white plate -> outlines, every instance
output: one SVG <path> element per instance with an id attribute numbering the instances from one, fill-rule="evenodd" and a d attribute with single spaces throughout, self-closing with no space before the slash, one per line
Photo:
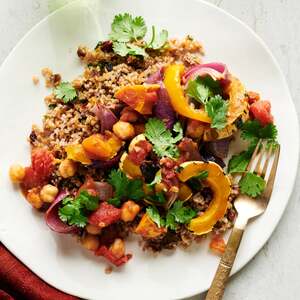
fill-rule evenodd
<path id="1" fill-rule="evenodd" d="M 225 12 L 207 3 L 194 0 L 129 0 L 131 1 L 101 0 L 97 1 L 82 1 L 63 8 L 39 23 L 15 48 L 2 66 L 0 74 L 1 106 L 0 106 L 1 157 L 0 194 L 1 203 L 0 214 L 0 240 L 25 264 L 48 283 L 68 293 L 90 299 L 174 299 L 190 296 L 204 291 L 209 286 L 219 259 L 208 252 L 207 242 L 186 251 L 178 250 L 173 254 L 164 253 L 155 257 L 141 251 L 136 244 L 131 242 L 128 247 L 134 254 L 134 258 L 123 268 L 106 276 L 103 270 L 105 265 L 103 261 L 84 250 L 70 237 L 51 232 L 46 225 L 41 214 L 35 212 L 12 186 L 7 175 L 9 165 L 14 162 L 28 163 L 29 149 L 26 139 L 32 123 L 40 123 L 41 117 L 45 109 L 42 98 L 49 93 L 41 84 L 36 87 L 31 80 L 32 75 L 39 74 L 42 67 L 48 66 L 62 74 L 64 79 L 69 80 L 81 72 L 82 68 L 76 56 L 76 49 L 79 44 L 95 45 L 97 41 L 104 38 L 103 34 L 108 32 L 113 16 L 118 13 L 127 11 L 135 15 L 144 15 L 148 25 L 154 24 L 159 27 L 168 29 L 171 36 L 176 37 L 191 34 L 203 42 L 207 54 L 206 61 L 219 61 L 227 63 L 231 71 L 241 79 L 249 89 L 259 91 L 263 98 L 272 99 L 272 109 L 279 131 L 279 138 L 282 148 L 279 168 L 272 199 L 266 213 L 248 227 L 240 248 L 233 272 L 237 272 L 256 254 L 270 236 L 281 216 L 288 201 L 295 179 L 299 151 L 298 138 L 299 134 L 296 113 L 286 83 L 274 58 L 264 44 L 247 26 Z"/>

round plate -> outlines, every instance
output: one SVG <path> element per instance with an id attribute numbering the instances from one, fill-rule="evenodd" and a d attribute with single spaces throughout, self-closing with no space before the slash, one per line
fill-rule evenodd
<path id="1" fill-rule="evenodd" d="M 49 16 L 31 30 L 12 52 L 3 64 L 0 74 L 1 106 L 0 114 L 1 158 L 0 193 L 1 204 L 0 215 L 0 237 L 5 246 L 33 271 L 52 286 L 71 294 L 90 299 L 175 299 L 187 297 L 204 291 L 208 288 L 220 258 L 209 253 L 207 241 L 192 247 L 185 251 L 165 252 L 155 256 L 143 252 L 133 240 L 129 241 L 128 247 L 134 254 L 133 259 L 125 266 L 108 275 L 104 274 L 106 263 L 101 259 L 84 250 L 72 237 L 51 232 L 44 222 L 42 214 L 33 210 L 18 191 L 11 184 L 7 175 L 9 166 L 12 162 L 29 163 L 29 147 L 26 141 L 32 123 L 40 124 L 45 108 L 42 99 L 49 93 L 42 82 L 37 86 L 33 85 L 31 78 L 46 66 L 62 74 L 65 80 L 70 80 L 82 72 L 82 68 L 76 55 L 77 46 L 81 44 L 93 46 L 109 32 L 111 22 L 115 14 L 125 12 L 145 17 L 148 27 L 153 24 L 160 28 L 168 29 L 171 37 L 180 37 L 190 34 L 203 42 L 207 55 L 204 61 L 218 61 L 226 63 L 231 71 L 242 80 L 248 89 L 260 92 L 263 99 L 271 99 L 273 112 L 279 132 L 279 138 L 282 148 L 278 172 L 272 198 L 266 213 L 250 224 L 243 239 L 233 270 L 237 272 L 257 253 L 271 235 L 283 212 L 292 190 L 296 173 L 299 147 L 298 142 L 299 135 L 297 118 L 287 85 L 273 56 L 261 40 L 247 26 L 225 12 L 207 3 L 195 0 L 184 1 L 180 0 L 133 0 L 127 1 L 107 0 L 97 1 L 80 1 L 69 5 Z"/>

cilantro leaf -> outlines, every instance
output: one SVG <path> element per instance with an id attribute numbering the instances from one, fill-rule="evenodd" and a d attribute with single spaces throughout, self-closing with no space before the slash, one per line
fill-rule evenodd
<path id="1" fill-rule="evenodd" d="M 192 178 L 194 178 L 199 180 L 203 180 L 207 178 L 208 176 L 208 171 L 204 170 L 202 171 L 197 175 Z"/>
<path id="2" fill-rule="evenodd" d="M 138 17 L 134 18 L 128 13 L 123 13 L 125 14 L 120 14 L 115 16 L 113 22 L 111 26 L 111 32 L 109 36 L 111 40 L 121 42 L 129 42 L 144 37 L 147 31 L 147 27 L 146 26 L 143 18 L 142 17 Z"/>
<path id="3" fill-rule="evenodd" d="M 56 98 L 63 100 L 64 103 L 68 103 L 71 102 L 76 99 L 77 95 L 76 89 L 73 87 L 71 83 L 67 82 L 61 82 L 53 91 Z"/>
<path id="4" fill-rule="evenodd" d="M 165 204 L 166 202 L 165 196 L 164 196 L 163 192 L 158 192 L 160 193 L 156 193 L 152 195 L 147 196 L 147 199 L 152 202 L 161 204 Z"/>
<path id="5" fill-rule="evenodd" d="M 176 145 L 177 142 L 182 139 L 183 134 L 182 129 L 178 129 L 180 125 L 175 124 L 174 131 L 178 133 L 177 136 L 173 137 L 171 131 L 167 129 L 163 121 L 156 118 L 150 118 L 146 124 L 145 129 L 145 135 L 148 140 L 154 145 L 153 149 L 158 156 L 162 157 L 166 156 L 168 157 L 175 158 L 179 156 L 179 151 Z"/>
<path id="6" fill-rule="evenodd" d="M 74 225 L 78 227 L 84 227 L 86 224 L 88 219 L 87 217 L 88 211 L 93 211 L 97 209 L 99 202 L 99 198 L 91 195 L 84 189 L 76 198 L 66 197 L 62 202 L 62 204 L 58 211 L 59 216 L 62 221 L 70 225 Z"/>
<path id="7" fill-rule="evenodd" d="M 109 203 L 115 206 L 120 206 L 123 199 L 130 199 L 136 201 L 137 201 L 144 197 L 144 192 L 142 187 L 143 183 L 141 179 L 135 179 L 131 180 L 127 178 L 127 177 L 122 171 L 118 170 L 112 170 L 109 176 L 108 181 L 114 188 L 115 192 L 114 197 L 108 200 Z"/>
<path id="8" fill-rule="evenodd" d="M 153 49 L 156 50 L 164 47 L 166 44 L 168 40 L 168 32 L 167 30 L 163 30 L 157 35 L 156 36 L 156 31 L 154 26 L 152 26 L 152 37 L 150 42 L 147 46 L 147 48 Z"/>
<path id="9" fill-rule="evenodd" d="M 228 108 L 228 103 L 222 99 L 221 95 L 216 95 L 218 96 L 211 97 L 209 101 L 205 104 L 205 109 L 208 115 L 211 119 L 212 120 L 211 127 L 214 128 L 219 129 L 223 129 L 226 125 L 226 116 Z"/>
<path id="10" fill-rule="evenodd" d="M 158 210 L 155 206 L 151 206 L 147 208 L 146 207 L 146 211 L 148 215 L 152 220 L 153 221 L 159 226 L 157 227 L 163 227 L 165 224 L 164 220 L 161 217 Z"/>
<path id="11" fill-rule="evenodd" d="M 144 49 L 140 47 L 133 44 L 126 43 L 122 42 L 114 42 L 113 45 L 113 49 L 115 53 L 123 57 L 127 56 L 128 55 L 143 56 L 147 56 L 147 54 Z"/>
<path id="12" fill-rule="evenodd" d="M 201 103 L 204 105 L 209 99 L 209 97 L 211 97 L 217 94 L 221 94 L 222 90 L 219 82 L 214 80 L 214 79 L 207 75 L 207 76 L 202 77 L 198 76 L 197 78 L 193 80 L 189 80 L 187 88 L 187 95 L 192 98 Z"/>
<path id="13" fill-rule="evenodd" d="M 266 139 L 271 144 L 276 144 L 277 142 L 277 136 L 278 132 L 276 126 L 273 124 L 267 124 L 266 126 L 262 127 L 258 120 L 247 120 L 243 125 L 241 129 L 241 135 L 242 139 L 250 141 L 250 143 L 255 144 L 257 144 L 258 140 L 261 139 Z"/>
<path id="14" fill-rule="evenodd" d="M 189 207 L 184 207 L 182 201 L 176 201 L 171 208 L 168 213 L 169 214 L 173 215 L 176 222 L 184 224 L 188 223 L 193 218 L 197 215 L 197 212 L 191 208 Z"/>
<path id="15" fill-rule="evenodd" d="M 239 185 L 241 193 L 245 194 L 251 197 L 256 197 L 258 196 L 264 191 L 266 184 L 265 180 L 261 177 L 253 173 L 249 172 L 247 172 L 245 176 L 239 181 Z"/>
<path id="16" fill-rule="evenodd" d="M 228 173 L 244 172 L 246 169 L 250 161 L 253 151 L 254 150 L 249 148 L 248 150 L 244 151 L 239 154 L 235 155 L 232 156 L 228 164 Z"/>
<path id="17" fill-rule="evenodd" d="M 176 230 L 177 226 L 174 215 L 168 212 L 167 216 L 166 217 L 166 227 L 171 229 L 172 230 Z"/>

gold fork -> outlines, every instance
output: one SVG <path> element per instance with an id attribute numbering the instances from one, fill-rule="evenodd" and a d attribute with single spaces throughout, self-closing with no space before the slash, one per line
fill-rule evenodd
<path id="1" fill-rule="evenodd" d="M 206 296 L 205 300 L 217 300 L 222 299 L 225 288 L 225 284 L 229 276 L 246 226 L 249 220 L 262 214 L 263 214 L 267 207 L 272 193 L 280 152 L 280 146 L 278 145 L 275 150 L 270 146 L 268 150 L 267 143 L 260 140 L 257 145 L 253 153 L 250 161 L 247 167 L 247 172 L 252 171 L 263 178 L 265 178 L 271 158 L 274 155 L 273 161 L 267 181 L 265 189 L 262 194 L 262 195 L 255 199 L 242 194 L 239 195 L 234 202 L 234 205 L 238 214 L 232 231 L 228 240 L 224 254 L 223 254 L 210 288 Z M 262 167 L 263 156 L 266 159 Z"/>

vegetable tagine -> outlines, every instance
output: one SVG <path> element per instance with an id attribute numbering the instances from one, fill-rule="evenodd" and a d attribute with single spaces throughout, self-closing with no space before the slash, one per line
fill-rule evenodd
<path id="1" fill-rule="evenodd" d="M 133 255 L 125 251 L 125 238 L 132 234 L 140 239 L 142 248 L 156 252 L 177 247 L 188 247 L 194 241 L 198 242 L 207 237 L 211 238 L 210 249 L 220 254 L 226 249 L 222 234 L 232 226 L 236 215 L 233 202 L 239 192 L 256 198 L 264 191 L 265 181 L 256 174 L 245 171 L 255 147 L 260 139 L 265 139 L 270 147 L 277 146 L 277 129 L 273 122 L 270 101 L 261 100 L 259 93 L 247 91 L 240 80 L 232 74 L 225 63 L 202 61 L 204 53 L 201 44 L 189 35 L 183 39 L 169 39 L 167 30 L 158 30 L 153 26 L 149 31 L 142 17 L 134 17 L 126 13 L 115 16 L 108 40 L 99 42 L 93 50 L 81 45 L 76 52 L 85 67 L 83 74 L 71 82 L 62 81 L 60 74 L 55 74 L 48 68 L 41 70 L 47 85 L 53 92 L 44 99 L 47 107 L 42 128 L 34 125 L 28 139 L 31 147 L 31 164 L 26 167 L 15 164 L 10 167 L 10 179 L 19 185 L 28 202 L 35 208 L 44 213 L 46 224 L 57 233 L 74 235 L 84 247 L 118 267 L 129 261 Z M 246 142 L 247 149 L 228 158 L 228 152 L 231 142 L 240 138 Z M 233 174 L 245 173 L 239 183 L 233 183 Z"/>

